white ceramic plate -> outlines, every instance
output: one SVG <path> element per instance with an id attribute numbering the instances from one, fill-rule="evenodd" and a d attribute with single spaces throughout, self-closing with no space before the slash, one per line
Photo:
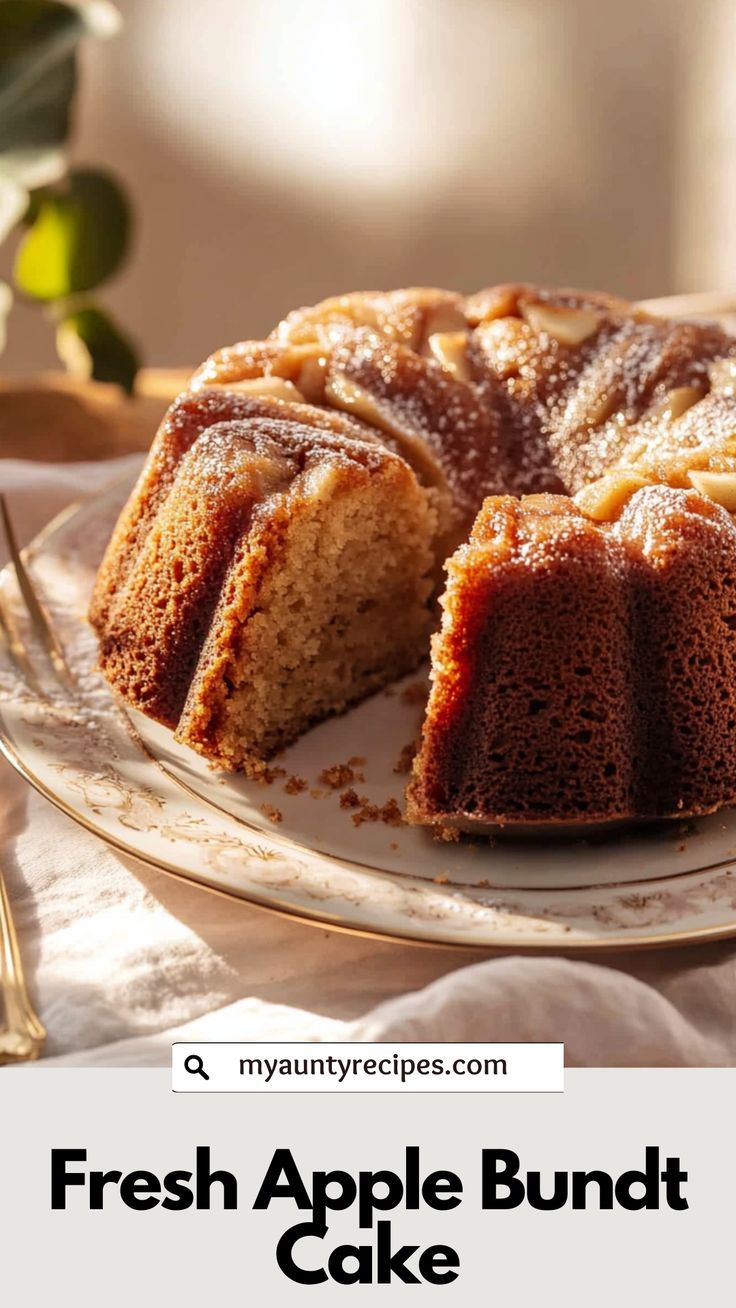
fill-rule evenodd
<path id="1" fill-rule="evenodd" d="M 30 548 L 28 559 L 75 677 L 74 688 L 65 691 L 43 672 L 34 688 L 0 642 L 0 746 L 21 773 L 59 807 L 115 847 L 150 864 L 233 897 L 335 928 L 436 944 L 568 950 L 656 945 L 736 934 L 736 812 L 730 810 L 688 826 L 677 824 L 590 841 L 529 842 L 518 839 L 438 841 L 425 831 L 378 821 L 353 822 L 357 811 L 340 805 L 340 793 L 320 778 L 324 770 L 356 758 L 353 790 L 378 809 L 394 798 L 401 807 L 406 777 L 394 770 L 404 747 L 415 738 L 422 717 L 422 676 L 414 677 L 310 732 L 273 764 L 279 772 L 269 786 L 212 771 L 199 757 L 174 743 L 171 733 L 121 708 L 95 670 L 96 643 L 83 617 L 96 566 L 128 487 L 121 485 L 56 520 Z M 10 570 L 0 580 L 18 638 L 38 674 L 44 664 Z M 284 790 L 291 776 L 307 783 L 298 794 Z"/>

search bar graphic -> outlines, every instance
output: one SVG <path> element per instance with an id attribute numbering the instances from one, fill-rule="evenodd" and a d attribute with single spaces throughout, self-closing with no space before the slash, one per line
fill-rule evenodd
<path id="1" fill-rule="evenodd" d="M 469 1092 L 478 1093 L 561 1092 L 564 1088 L 564 1046 L 560 1043 L 517 1043 L 505 1042 L 441 1043 L 415 1042 L 398 1044 L 335 1042 L 178 1042 L 172 1045 L 172 1088 L 175 1092 L 374 1093 L 418 1092 L 423 1093 Z"/>

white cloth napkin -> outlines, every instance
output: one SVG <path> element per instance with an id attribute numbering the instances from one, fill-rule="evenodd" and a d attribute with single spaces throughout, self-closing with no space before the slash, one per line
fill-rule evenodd
<path id="1" fill-rule="evenodd" d="M 489 956 L 481 961 L 462 952 L 370 941 L 297 924 L 244 905 L 227 903 L 116 854 L 40 798 L 4 762 L 0 764 L 0 861 L 8 886 L 31 988 L 49 1033 L 45 1065 L 166 1065 L 172 1039 L 564 1040 L 569 1065 L 736 1065 L 736 946 L 725 944 L 608 958 L 605 963 L 544 957 Z M 0 460 L 0 487 L 6 491 L 20 535 L 26 540 L 66 503 L 121 474 L 131 461 L 55 466 Z"/>

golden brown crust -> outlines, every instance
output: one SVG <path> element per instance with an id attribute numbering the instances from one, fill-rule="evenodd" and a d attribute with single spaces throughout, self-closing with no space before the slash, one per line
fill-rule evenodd
<path id="1" fill-rule="evenodd" d="M 227 576 L 241 542 L 255 526 L 255 518 L 262 503 L 285 486 L 296 474 L 299 466 L 275 441 L 250 428 L 225 423 L 203 431 L 177 466 L 164 512 L 156 517 L 125 578 L 123 593 L 114 605 L 100 638 L 100 665 L 108 679 L 130 704 L 171 728 L 177 726 Z"/>

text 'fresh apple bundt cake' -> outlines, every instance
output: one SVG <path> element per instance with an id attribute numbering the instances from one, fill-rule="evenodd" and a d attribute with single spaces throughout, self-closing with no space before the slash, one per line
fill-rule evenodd
<path id="1" fill-rule="evenodd" d="M 211 356 L 167 414 L 97 575 L 90 616 L 99 633 L 101 668 L 127 702 L 175 729 L 177 737 L 219 765 L 258 774 L 268 757 L 307 728 L 416 666 L 425 654 L 439 590 L 443 622 L 432 643 L 432 691 L 408 797 L 408 821 L 475 828 L 488 824 L 590 822 L 708 812 L 736 799 L 736 388 L 736 340 L 716 325 L 659 319 L 611 296 L 499 286 L 468 297 L 431 289 L 347 295 L 290 314 L 266 341 L 241 343 Z"/>

